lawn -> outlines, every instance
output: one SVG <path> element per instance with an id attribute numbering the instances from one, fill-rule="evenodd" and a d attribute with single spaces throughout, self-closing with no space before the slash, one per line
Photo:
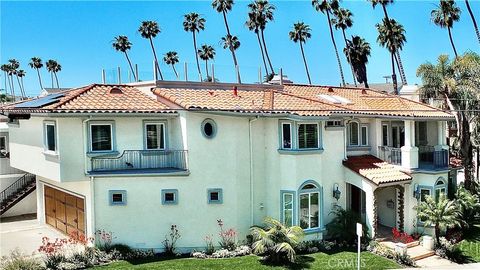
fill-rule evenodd
<path id="1" fill-rule="evenodd" d="M 99 270 L 120 269 L 149 269 L 153 270 L 180 269 L 203 269 L 207 270 L 222 269 L 227 269 L 231 270 L 242 269 L 254 270 L 267 269 L 271 270 L 292 269 L 356 269 L 356 262 L 357 258 L 355 252 L 340 252 L 333 254 L 317 253 L 303 256 L 299 256 L 296 263 L 288 266 L 274 266 L 268 265 L 261 261 L 260 257 L 252 255 L 248 256 L 225 259 L 204 259 L 186 258 L 166 260 L 146 261 L 121 261 L 105 266 L 95 268 Z M 384 258 L 368 252 L 363 252 L 361 258 L 361 268 L 366 269 L 382 269 L 403 268 L 393 261 Z"/>
<path id="2" fill-rule="evenodd" d="M 463 254 L 466 258 L 466 262 L 480 262 L 480 225 L 477 225 L 475 226 L 465 233 L 464 238 L 465 239 L 460 242 L 460 248 L 462 252 L 462 256 Z"/>

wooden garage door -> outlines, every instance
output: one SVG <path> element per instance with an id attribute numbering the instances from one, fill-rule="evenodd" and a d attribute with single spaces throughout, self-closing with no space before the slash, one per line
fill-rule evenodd
<path id="1" fill-rule="evenodd" d="M 84 199 L 72 195 L 51 187 L 45 186 L 44 190 L 45 204 L 45 211 L 46 223 L 69 235 L 74 235 L 85 236 Z"/>

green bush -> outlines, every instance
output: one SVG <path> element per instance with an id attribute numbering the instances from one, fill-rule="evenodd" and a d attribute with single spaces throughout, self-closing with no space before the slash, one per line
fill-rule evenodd
<path id="1" fill-rule="evenodd" d="M 331 222 L 326 225 L 327 233 L 328 238 L 333 239 L 337 241 L 342 241 L 348 244 L 352 244 L 356 243 L 357 239 L 356 230 L 356 223 L 361 223 L 363 226 L 363 232 L 362 243 L 367 243 L 370 241 L 368 233 L 368 229 L 367 225 L 363 222 L 361 222 L 361 217 L 355 212 L 351 210 L 347 210 L 340 208 L 336 209 L 329 214 L 334 214 L 335 216 Z"/>
<path id="2" fill-rule="evenodd" d="M 44 269 L 41 262 L 36 258 L 31 257 L 23 255 L 18 249 L 14 249 L 8 256 L 3 256 L 0 261 L 0 269 L 7 270 L 40 270 Z"/>

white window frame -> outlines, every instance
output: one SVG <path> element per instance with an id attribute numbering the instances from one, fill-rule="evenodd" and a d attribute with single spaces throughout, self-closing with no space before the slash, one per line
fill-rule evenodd
<path id="1" fill-rule="evenodd" d="M 356 121 L 351 121 L 353 122 L 348 123 L 348 145 L 350 146 L 357 147 L 361 145 L 361 135 L 360 137 L 361 129 L 361 125 L 360 123 Z M 352 127 L 351 129 L 352 124 L 357 124 L 358 127 L 357 132 L 357 144 L 352 144 Z"/>
<path id="2" fill-rule="evenodd" d="M 43 137 L 44 151 L 46 153 L 53 154 L 57 154 L 58 152 L 58 148 L 57 129 L 56 122 L 52 120 L 47 120 L 49 121 L 44 121 L 43 126 L 43 131 L 44 139 Z M 49 150 L 48 147 L 48 131 L 47 127 L 49 126 L 53 126 L 54 128 L 54 139 L 55 149 L 53 150 Z"/>
<path id="3" fill-rule="evenodd" d="M 390 136 L 389 125 L 385 123 L 383 125 L 382 123 L 382 146 L 389 146 L 390 144 Z M 384 133 L 383 135 L 384 130 L 383 128 L 386 127 L 386 132 L 387 140 L 386 145 L 384 144 L 383 139 Z"/>
<path id="4" fill-rule="evenodd" d="M 426 190 L 427 192 L 428 190 L 428 195 L 426 196 L 432 196 L 432 190 L 429 188 L 419 188 L 419 200 L 420 202 L 424 202 L 426 200 L 422 200 L 422 191 Z"/>
<path id="5" fill-rule="evenodd" d="M 145 121 L 143 126 L 144 134 L 144 149 L 147 150 L 163 150 L 167 149 L 167 125 L 166 121 Z M 148 142 L 147 125 L 158 125 L 162 126 L 163 130 L 163 148 L 161 148 L 160 140 L 161 139 L 157 138 L 158 148 L 148 148 Z"/>
<path id="6" fill-rule="evenodd" d="M 281 222 L 285 225 L 290 227 L 295 225 L 295 199 L 295 193 L 292 191 L 284 191 L 280 194 L 282 195 L 281 202 L 281 208 L 282 213 L 281 214 L 282 218 Z M 291 209 L 287 209 L 285 208 L 286 204 L 285 205 L 286 200 L 286 196 L 291 196 Z M 286 211 L 291 211 L 291 224 L 287 224 L 286 221 Z"/>
<path id="7" fill-rule="evenodd" d="M 283 121 L 280 122 L 281 138 L 281 149 L 287 149 L 289 150 L 294 149 L 295 139 L 293 136 L 293 131 L 292 133 L 293 126 L 293 122 Z M 284 147 L 284 138 L 283 125 L 289 125 L 290 127 L 289 131 L 290 133 L 290 148 Z"/>
<path id="8" fill-rule="evenodd" d="M 2 139 L 3 138 L 5 146 L 5 149 L 4 149 L 7 153 L 8 151 L 8 149 L 7 136 L 2 135 L 1 137 L 0 135 L 0 142 Z M 2 150 L 0 147 L 0 151 Z"/>
<path id="9" fill-rule="evenodd" d="M 301 214 L 302 216 L 301 209 L 301 201 L 302 195 L 307 195 L 308 197 L 308 227 L 306 228 L 301 228 L 304 230 L 309 230 L 316 229 L 320 228 L 321 224 L 320 219 L 321 221 L 321 213 L 320 208 L 322 207 L 321 204 L 321 196 L 320 192 L 317 186 L 317 188 L 311 190 L 305 189 L 300 191 L 299 194 L 299 225 L 301 221 Z M 311 227 L 312 215 L 311 210 L 311 200 L 312 194 L 317 194 L 318 198 L 318 208 L 319 206 L 318 213 L 318 221 L 317 219 L 318 226 L 316 227 Z"/>
<path id="10" fill-rule="evenodd" d="M 296 125 L 296 148 L 299 150 L 305 150 L 320 149 L 321 147 L 321 139 L 320 126 L 318 122 L 297 122 Z M 299 145 L 299 131 L 300 125 L 309 125 L 312 124 L 316 125 L 317 131 L 317 147 L 311 148 L 300 148 Z"/>
<path id="11" fill-rule="evenodd" d="M 109 122 L 96 122 L 92 123 L 89 123 L 88 127 L 89 131 L 89 151 L 93 153 L 111 152 L 115 151 L 114 148 L 114 139 L 115 141 L 114 127 L 113 123 Z M 111 141 L 110 142 L 110 150 L 93 150 L 93 141 L 92 130 L 92 126 L 110 126 Z"/>
<path id="12" fill-rule="evenodd" d="M 359 134 L 360 139 L 359 144 L 360 142 L 360 146 L 368 146 L 369 144 L 369 126 L 367 124 L 364 124 L 360 125 L 360 130 Z M 365 140 L 365 141 L 367 143 L 363 144 L 363 133 L 362 131 L 364 127 L 366 129 Z"/>

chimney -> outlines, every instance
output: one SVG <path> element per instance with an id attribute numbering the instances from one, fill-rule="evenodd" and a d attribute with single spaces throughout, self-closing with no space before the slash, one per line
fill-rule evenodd
<path id="1" fill-rule="evenodd" d="M 238 93 L 237 86 L 234 86 L 233 89 L 233 94 L 234 96 L 238 96 Z"/>
<path id="2" fill-rule="evenodd" d="M 328 92 L 334 92 L 333 88 L 331 87 L 329 87 L 328 90 Z"/>

